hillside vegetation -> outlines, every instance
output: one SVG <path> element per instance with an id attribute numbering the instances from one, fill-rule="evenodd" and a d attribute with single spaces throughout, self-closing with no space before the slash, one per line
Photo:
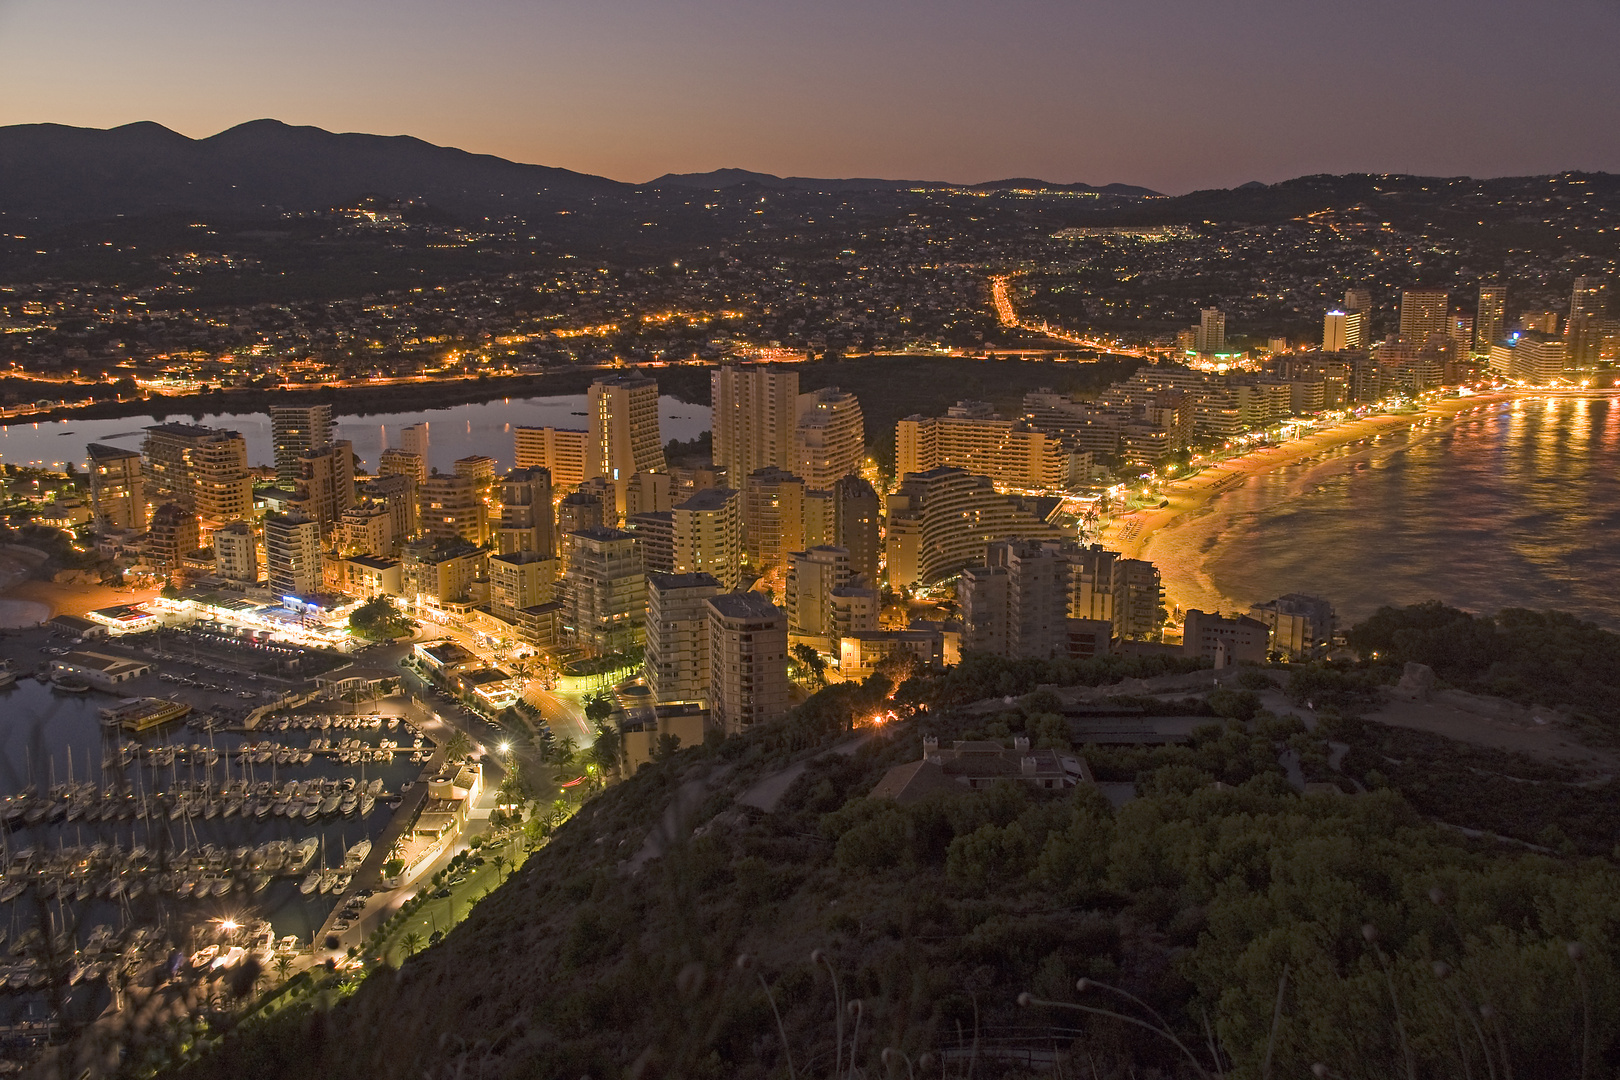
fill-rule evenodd
<path id="1" fill-rule="evenodd" d="M 890 767 L 921 757 L 923 739 L 1030 737 L 1036 746 L 1064 747 L 1068 730 L 1043 682 L 1091 684 L 1170 670 L 1165 662 L 1011 663 L 976 656 L 939 679 L 903 683 L 894 701 L 917 716 L 876 729 L 849 726 L 887 702 L 887 680 L 824 691 L 780 726 L 670 756 L 594 799 L 442 943 L 392 969 L 334 983 L 267 1021 L 245 1023 L 183 1069 L 189 1077 L 458 1076 L 755 1078 L 906 1075 L 927 1054 L 929 1076 L 1075 1076 L 1308 1076 L 1318 1062 L 1339 1076 L 1576 1077 L 1613 1075 L 1620 1058 L 1620 984 L 1615 971 L 1620 875 L 1608 859 L 1552 855 L 1467 837 L 1433 823 L 1391 786 L 1354 795 L 1300 795 L 1278 759 L 1291 749 L 1318 776 L 1333 751 L 1295 718 L 1255 711 L 1253 695 L 1233 690 L 1181 708 L 1215 714 L 1188 747 L 1094 752 L 1099 772 L 1135 775 L 1138 797 L 1116 809 L 1092 786 L 1051 793 L 1013 784 L 901 806 L 865 796 Z M 999 713 L 966 715 L 955 707 L 990 688 L 1018 696 Z M 770 813 L 738 800 L 769 777 L 790 782 Z"/>

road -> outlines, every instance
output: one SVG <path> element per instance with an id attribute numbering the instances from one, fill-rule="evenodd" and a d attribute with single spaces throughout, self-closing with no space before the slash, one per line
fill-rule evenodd
<path id="1" fill-rule="evenodd" d="M 410 643 L 383 646 L 365 654 L 363 663 L 399 672 L 414 718 L 439 742 L 457 730 L 467 735 L 486 768 L 486 784 L 493 790 L 505 777 L 504 757 L 515 765 L 532 795 L 543 802 L 556 798 L 560 793 L 537 741 L 525 731 L 509 729 L 491 722 L 436 689 L 399 663 L 411 650 Z M 542 716 L 557 737 L 572 737 L 581 749 L 593 741 L 581 704 L 561 695 L 532 690 L 525 695 L 541 708 Z M 424 627 L 426 637 L 448 637 L 482 655 L 487 651 L 477 649 L 472 635 L 442 627 Z M 504 756 L 499 748 L 509 747 Z"/>
<path id="2" fill-rule="evenodd" d="M 1004 326 L 1041 334 L 1052 339 L 1090 348 L 1109 354 L 1144 358 L 1149 355 L 1146 350 L 1126 348 L 1116 343 L 1107 342 L 1062 329 L 1045 322 L 1035 323 L 1021 320 L 1013 303 L 1010 282 L 1012 275 L 998 275 L 990 278 L 992 300 L 999 322 Z"/>

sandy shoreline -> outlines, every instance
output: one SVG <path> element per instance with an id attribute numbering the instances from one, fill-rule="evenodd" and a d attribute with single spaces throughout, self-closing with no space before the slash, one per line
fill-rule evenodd
<path id="1" fill-rule="evenodd" d="M 1524 397 L 1543 397 L 1547 391 L 1448 398 L 1415 413 L 1380 414 L 1350 421 L 1277 446 L 1262 448 L 1207 468 L 1197 474 L 1168 485 L 1163 493 L 1170 505 L 1162 509 L 1140 510 L 1114 518 L 1099 537 L 1103 546 L 1130 558 L 1153 559 L 1153 539 L 1189 520 L 1191 516 L 1220 495 L 1261 474 L 1343 446 L 1436 420 L 1449 420 L 1467 412 Z M 1210 591 L 1207 580 L 1200 580 L 1202 560 L 1192 564 L 1182 562 L 1160 566 L 1168 610 L 1197 605 Z"/>

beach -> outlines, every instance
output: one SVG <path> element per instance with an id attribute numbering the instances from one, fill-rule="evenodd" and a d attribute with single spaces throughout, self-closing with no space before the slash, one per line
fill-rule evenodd
<path id="1" fill-rule="evenodd" d="M 1506 393 L 1446 399 L 1415 412 L 1398 414 L 1378 414 L 1341 423 L 1279 445 L 1264 447 L 1202 469 L 1198 473 L 1167 485 L 1162 496 L 1169 506 L 1142 509 L 1115 517 L 1100 534 L 1101 545 L 1127 558 L 1151 560 L 1159 567 L 1165 591 L 1166 608 L 1172 611 L 1194 607 L 1204 610 L 1246 609 L 1248 604 L 1223 595 L 1207 572 L 1205 550 L 1167 552 L 1164 539 L 1205 511 L 1216 498 L 1265 473 L 1313 459 L 1320 455 L 1417 426 L 1447 422 L 1464 413 L 1496 405 L 1520 395 Z"/>
<path id="2" fill-rule="evenodd" d="M 34 576 L 44 559 L 44 553 L 16 545 L 0 546 L 0 629 L 18 629 L 36 626 L 58 615 L 82 616 L 91 611 L 120 604 L 137 603 L 152 599 L 157 593 L 154 589 L 139 590 L 121 589 L 99 584 L 59 583 Z"/>

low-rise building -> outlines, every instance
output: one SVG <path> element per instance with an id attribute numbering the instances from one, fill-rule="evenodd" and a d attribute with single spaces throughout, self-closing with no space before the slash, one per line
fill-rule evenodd
<path id="1" fill-rule="evenodd" d="M 413 646 L 413 655 L 429 670 L 439 674 L 448 676 L 477 663 L 478 658 L 470 651 L 453 640 L 443 639 L 438 641 L 419 643 Z"/>
<path id="2" fill-rule="evenodd" d="M 343 560 L 344 576 L 344 592 L 351 596 L 362 599 L 370 599 L 379 595 L 398 596 L 403 594 L 403 567 L 401 561 L 369 555 L 353 555 Z"/>
<path id="3" fill-rule="evenodd" d="M 1327 645 L 1332 640 L 1335 624 L 1333 608 L 1327 600 L 1302 594 L 1288 594 L 1267 603 L 1252 605 L 1248 616 L 1267 625 L 1271 635 L 1271 649 L 1289 658 L 1299 658 Z"/>
<path id="4" fill-rule="evenodd" d="M 216 574 L 227 580 L 248 585 L 257 585 L 259 578 L 259 564 L 255 534 L 252 524 L 243 520 L 222 526 L 215 530 L 212 537 Z"/>
<path id="5" fill-rule="evenodd" d="M 1240 663 L 1262 664 L 1266 661 L 1271 632 L 1264 622 L 1244 616 L 1226 618 L 1216 613 L 1207 613 L 1197 609 L 1188 609 L 1185 614 L 1182 649 L 1186 656 L 1211 659 L 1217 668 Z"/>
<path id="6" fill-rule="evenodd" d="M 521 697 L 523 685 L 522 680 L 501 668 L 491 666 L 463 669 L 458 673 L 457 680 L 463 691 L 472 695 L 493 710 L 499 712 L 514 705 Z"/>
<path id="7" fill-rule="evenodd" d="M 898 653 L 909 653 L 925 668 L 936 671 L 944 664 L 944 640 L 941 631 L 929 629 L 856 631 L 839 639 L 839 671 L 846 680 L 859 680 L 870 676 L 885 660 Z"/>
<path id="8" fill-rule="evenodd" d="M 50 665 L 52 678 L 72 677 L 80 679 L 97 689 L 110 692 L 115 691 L 120 684 L 147 674 L 153 669 L 149 662 L 93 651 L 75 651 L 53 660 Z"/>
<path id="9" fill-rule="evenodd" d="M 930 736 L 924 738 L 924 758 L 891 769 L 867 796 L 873 799 L 888 799 L 907 806 L 931 795 L 953 795 L 988 788 L 1001 781 L 1013 781 L 1044 790 L 1062 790 L 1095 781 L 1084 758 L 1078 754 L 1031 749 L 1028 737 L 1017 737 L 1011 750 L 993 741 L 957 741 L 947 748 L 941 747 L 937 738 Z"/>

